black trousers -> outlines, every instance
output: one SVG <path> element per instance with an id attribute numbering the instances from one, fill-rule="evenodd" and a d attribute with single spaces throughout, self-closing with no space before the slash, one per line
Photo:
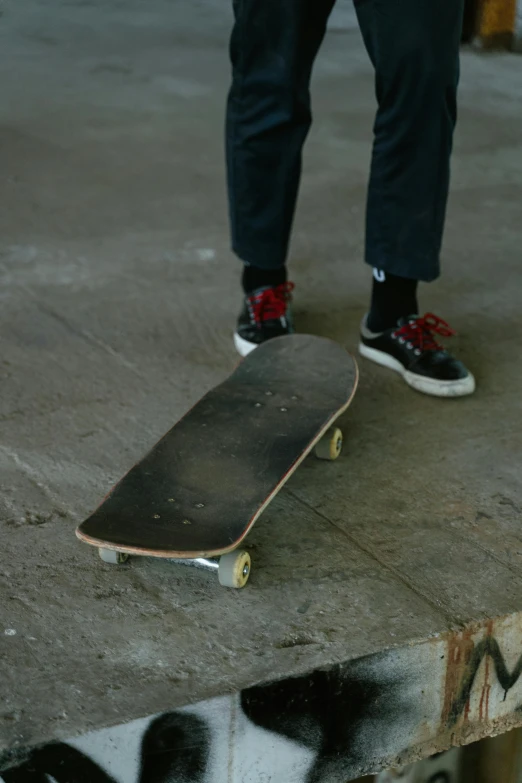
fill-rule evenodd
<path id="1" fill-rule="evenodd" d="M 367 204 L 365 260 L 371 265 L 399 276 L 429 281 L 439 276 L 439 259 L 449 182 L 449 165 L 456 114 L 456 98 L 459 70 L 459 50 L 464 0 L 356 0 L 356 11 L 364 41 L 375 70 L 377 110 Z M 226 139 L 229 200 L 233 250 L 245 262 L 268 270 L 285 264 L 301 172 L 302 148 L 311 124 L 310 81 L 313 63 L 325 33 L 328 17 L 336 0 L 234 0 L 235 23 L 230 46 L 233 76 L 227 107 Z"/>

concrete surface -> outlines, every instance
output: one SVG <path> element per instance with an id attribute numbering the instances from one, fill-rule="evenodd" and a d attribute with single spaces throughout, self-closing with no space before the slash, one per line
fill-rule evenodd
<path id="1" fill-rule="evenodd" d="M 422 305 L 448 319 L 460 333 L 454 347 L 475 372 L 480 387 L 472 399 L 450 402 L 419 397 L 383 370 L 363 363 L 360 391 L 345 420 L 347 451 L 336 465 L 306 462 L 249 537 L 256 566 L 249 589 L 239 593 L 220 590 L 212 577 L 139 558 L 120 570 L 106 566 L 74 538 L 74 528 L 119 477 L 205 391 L 225 376 L 235 363 L 230 336 L 239 302 L 238 269 L 228 250 L 222 159 L 223 102 L 228 78 L 226 43 L 230 16 L 220 0 L 171 3 L 164 0 L 28 0 L 3 3 L 0 21 L 0 369 L 0 544 L 1 548 L 0 655 L 0 747 L 6 754 L 194 703 L 220 698 L 265 682 L 374 660 L 420 661 L 405 703 L 415 703 L 435 671 L 429 724 L 401 737 L 399 709 L 394 744 L 366 759 L 373 767 L 401 751 L 404 759 L 521 724 L 518 660 L 522 641 L 522 503 L 520 411 L 522 124 L 522 60 L 512 55 L 465 54 L 443 280 L 421 291 Z M 334 32 L 326 42 L 315 74 L 316 125 L 309 143 L 292 255 L 298 327 L 330 336 L 355 350 L 358 324 L 366 304 L 370 277 L 362 262 L 364 204 L 374 103 L 371 72 L 357 32 Z M 460 702 L 481 676 L 490 698 L 488 713 L 478 696 L 475 711 Z M 455 654 L 435 665 L 430 640 Z"/>
<path id="2" fill-rule="evenodd" d="M 328 29 L 332 31 L 342 31 L 344 32 L 357 30 L 358 28 L 357 16 L 355 10 L 352 0 L 337 0 L 329 19 Z"/>

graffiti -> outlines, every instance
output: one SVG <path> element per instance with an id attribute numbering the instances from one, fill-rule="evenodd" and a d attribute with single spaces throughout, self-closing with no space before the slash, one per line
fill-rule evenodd
<path id="1" fill-rule="evenodd" d="M 404 692 L 400 679 L 391 677 L 383 690 L 380 682 L 373 677 L 371 669 L 363 664 L 357 667 L 335 667 L 328 671 L 318 671 L 309 676 L 287 680 L 267 686 L 262 686 L 244 691 L 241 696 L 242 710 L 252 723 L 262 728 L 286 737 L 314 751 L 315 760 L 303 783 L 321 783 L 321 781 L 341 779 L 346 769 L 350 769 L 365 756 L 364 740 L 361 735 L 365 725 L 373 722 L 375 743 L 382 742 L 382 735 L 395 717 L 408 707 L 400 698 Z"/>
<path id="2" fill-rule="evenodd" d="M 203 720 L 192 714 L 182 711 L 176 711 L 156 717 L 151 721 L 141 737 L 139 770 L 136 777 L 119 775 L 115 778 L 94 761 L 87 752 L 82 752 L 66 743 L 53 743 L 42 749 L 34 751 L 24 763 L 4 773 L 0 780 L 6 783 L 102 783 L 179 783 L 228 782 L 230 768 L 224 769 L 215 768 L 211 761 L 211 732 Z M 400 773 L 383 773 L 376 778 L 377 783 L 457 783 L 456 769 L 451 752 L 412 766 Z M 285 783 L 304 780 L 306 778 L 288 778 L 286 771 L 266 775 L 254 768 L 243 767 L 242 772 L 232 780 L 244 783 Z M 332 776 L 327 770 L 317 778 L 319 768 L 315 765 L 309 770 L 307 780 L 320 780 L 324 783 L 346 783 L 345 774 Z M 274 744 L 269 742 L 266 749 L 274 750 Z"/>
<path id="3" fill-rule="evenodd" d="M 110 730 L 96 732 L 69 743 L 54 743 L 33 751 L 25 761 L 4 774 L 3 783 L 156 783 L 319 783 L 342 783 L 357 775 L 364 760 L 370 761 L 375 748 L 388 749 L 398 713 L 405 715 L 403 727 L 414 721 L 403 678 L 408 672 L 392 667 L 390 659 L 384 676 L 378 682 L 377 671 L 383 663 L 377 659 L 372 662 L 365 661 L 245 690 L 241 694 L 166 713 Z M 432 783 L 456 783 L 456 779 L 441 780 Z M 414 779 L 424 783 L 428 777 Z"/>
<path id="4" fill-rule="evenodd" d="M 180 712 L 172 712 L 154 719 L 146 731 L 141 744 L 141 760 L 139 778 L 139 783 L 166 783 L 166 781 L 185 781 L 192 783 L 203 783 L 208 766 L 211 741 L 209 730 L 202 719 L 194 715 Z"/>
<path id="5" fill-rule="evenodd" d="M 27 750 L 25 757 L 0 772 L 0 783 L 238 783 L 342 783 L 380 767 L 396 766 L 402 771 L 382 773 L 376 783 L 457 783 L 458 773 L 448 754 L 411 766 L 404 766 L 413 758 L 427 756 L 462 739 L 478 738 L 488 733 L 488 720 L 497 728 L 503 720 L 521 724 L 522 638 L 517 617 L 511 616 L 480 628 L 468 629 L 415 646 L 391 650 L 296 677 L 248 688 L 239 693 L 83 735 L 79 738 Z"/>
<path id="6" fill-rule="evenodd" d="M 490 681 L 490 660 L 493 666 L 497 681 L 504 694 L 504 699 L 518 681 L 522 673 L 522 656 L 521 654 L 510 672 L 497 640 L 489 634 L 481 640 L 475 642 L 465 633 L 448 644 L 448 666 L 446 686 L 446 697 L 443 710 L 443 717 L 449 728 L 454 727 L 461 716 L 468 718 L 470 699 L 481 664 L 485 661 L 485 673 L 479 705 L 479 719 L 483 720 L 489 718 L 489 704 L 492 685 Z"/>
<path id="7" fill-rule="evenodd" d="M 208 767 L 210 743 L 209 731 L 203 720 L 194 715 L 181 711 L 164 714 L 152 719 L 141 738 L 139 768 L 137 783 L 168 783 L 172 781 L 187 783 L 203 783 Z M 116 779 L 85 753 L 66 743 L 51 743 L 43 748 L 34 750 L 28 759 L 14 769 L 2 773 L 4 783 L 48 783 L 50 777 L 57 783 L 117 783 Z"/>
<path id="8" fill-rule="evenodd" d="M 116 783 L 113 778 L 108 775 L 94 762 L 86 755 L 64 743 L 53 743 L 32 752 L 28 760 L 15 768 L 2 773 L 4 783 L 49 783 L 50 776 L 58 783 Z"/>

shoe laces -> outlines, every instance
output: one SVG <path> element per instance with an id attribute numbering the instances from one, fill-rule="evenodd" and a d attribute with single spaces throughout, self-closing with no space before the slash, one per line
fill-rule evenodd
<path id="1" fill-rule="evenodd" d="M 418 317 L 410 320 L 402 326 L 394 331 L 393 335 L 401 342 L 408 343 L 408 347 L 414 348 L 417 351 L 441 351 L 445 349 L 437 340 L 435 336 L 448 337 L 454 336 L 456 333 L 444 320 L 431 313 L 427 313 L 422 317 Z"/>
<path id="2" fill-rule="evenodd" d="M 247 297 L 248 306 L 252 317 L 257 325 L 270 320 L 277 320 L 285 317 L 287 312 L 288 304 L 292 298 L 291 294 L 294 288 L 294 284 L 289 281 L 273 287 L 263 289 Z"/>

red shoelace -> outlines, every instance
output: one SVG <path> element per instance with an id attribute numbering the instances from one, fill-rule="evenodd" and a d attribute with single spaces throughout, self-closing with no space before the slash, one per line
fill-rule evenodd
<path id="1" fill-rule="evenodd" d="M 449 337 L 453 336 L 457 333 L 450 327 L 448 323 L 431 313 L 427 314 L 414 320 L 408 322 L 394 332 L 394 336 L 398 338 L 403 342 L 407 342 L 415 349 L 422 351 L 433 351 L 444 350 L 444 347 L 436 340 L 435 335 L 443 337 Z"/>
<path id="2" fill-rule="evenodd" d="M 288 304 L 292 297 L 291 294 L 294 288 L 294 284 L 290 282 L 286 282 L 277 286 L 265 289 L 254 295 L 248 297 L 248 301 L 253 319 L 258 324 L 270 320 L 276 320 L 286 316 Z"/>

